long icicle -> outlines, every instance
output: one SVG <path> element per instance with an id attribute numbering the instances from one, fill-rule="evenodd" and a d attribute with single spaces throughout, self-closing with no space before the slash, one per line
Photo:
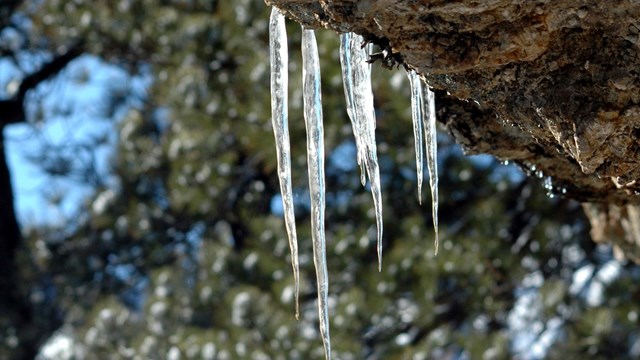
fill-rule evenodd
<path id="1" fill-rule="evenodd" d="M 363 113 L 358 116 L 364 119 L 367 152 L 366 166 L 373 198 L 376 217 L 377 231 L 377 242 L 378 270 L 380 273 L 382 266 L 382 244 L 383 226 L 382 201 L 379 165 L 377 157 L 377 151 L 375 135 L 376 122 L 373 93 L 371 83 L 371 65 L 368 61 L 371 48 L 370 44 L 364 47 L 361 45 L 364 41 L 363 37 L 359 35 L 352 39 L 351 47 L 352 51 L 362 56 L 362 60 L 358 60 L 358 67 L 356 68 L 354 80 L 356 85 L 354 95 L 355 102 L 357 107 Z"/>
<path id="2" fill-rule="evenodd" d="M 412 70 L 407 72 L 410 83 L 411 91 L 411 102 L 412 116 L 414 135 L 414 141 L 416 156 L 416 167 L 418 191 L 419 203 L 422 204 L 422 197 L 421 193 L 423 181 L 424 145 L 423 131 L 422 92 L 422 83 L 418 74 Z"/>
<path id="3" fill-rule="evenodd" d="M 316 269 L 320 330 L 324 346 L 325 356 L 327 360 L 331 358 L 331 353 L 328 310 L 328 278 L 326 260 L 326 247 L 324 225 L 325 195 L 324 155 L 323 127 L 320 82 L 320 72 L 318 50 L 314 31 L 303 28 L 302 39 L 303 81 L 303 97 L 304 115 L 307 134 L 307 149 L 309 182 L 311 201 L 311 219 L 314 263 Z"/>
<path id="4" fill-rule="evenodd" d="M 367 62 L 369 55 L 367 47 L 363 47 L 364 40 L 362 36 L 355 34 L 341 34 L 341 56 L 343 76 L 348 113 L 351 120 L 358 151 L 358 160 L 365 165 L 366 172 L 370 182 L 376 216 L 377 236 L 378 271 L 381 271 L 382 261 L 382 239 L 383 227 L 381 189 L 375 137 L 376 122 L 371 83 L 371 65 Z M 362 173 L 362 181 L 364 186 L 364 173 Z"/>
<path id="5" fill-rule="evenodd" d="M 437 255 L 439 246 L 438 227 L 438 181 L 437 158 L 437 134 L 436 125 L 435 102 L 435 94 L 429 88 L 428 84 L 424 83 L 422 86 L 423 112 L 423 116 L 426 142 L 427 164 L 429 173 L 431 194 L 432 194 L 432 213 L 435 235 L 435 254 Z"/>
<path id="6" fill-rule="evenodd" d="M 295 318 L 299 319 L 299 272 L 298 249 L 292 188 L 290 144 L 288 125 L 288 53 L 287 38 L 284 15 L 274 7 L 271 12 L 269 28 L 271 73 L 271 95 L 272 121 L 276 145 L 278 174 L 283 203 L 284 215 L 289 241 L 295 286 Z"/>

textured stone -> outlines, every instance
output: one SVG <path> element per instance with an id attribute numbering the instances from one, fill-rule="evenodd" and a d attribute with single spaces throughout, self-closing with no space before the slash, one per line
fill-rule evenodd
<path id="1" fill-rule="evenodd" d="M 635 205 L 629 205 L 621 206 L 601 203 L 597 204 L 589 203 L 583 203 L 583 209 L 590 221 L 591 225 L 590 235 L 593 240 L 598 243 L 610 243 L 613 245 L 614 255 L 617 259 L 621 260 L 625 258 L 640 264 L 640 208 Z"/>
<path id="2" fill-rule="evenodd" d="M 640 1 L 532 0 L 434 0 L 430 1 L 354 0 L 317 1 L 299 0 L 267 0 L 268 4 L 281 8 L 287 16 L 310 27 L 324 27 L 340 32 L 352 31 L 390 46 L 407 67 L 417 70 L 438 93 L 439 120 L 467 153 L 490 153 L 501 159 L 514 161 L 533 174 L 551 177 L 554 192 L 585 202 L 605 204 L 621 208 L 640 204 L 640 56 Z"/>

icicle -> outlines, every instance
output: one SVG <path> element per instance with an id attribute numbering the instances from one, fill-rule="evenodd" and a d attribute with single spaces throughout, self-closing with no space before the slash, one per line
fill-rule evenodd
<path id="1" fill-rule="evenodd" d="M 435 94 L 429 88 L 427 84 L 423 84 L 422 89 L 424 131 L 425 129 L 427 164 L 429 172 L 431 195 L 432 193 L 432 214 L 435 233 L 435 254 L 437 255 L 439 246 L 438 231 L 438 182 L 437 159 L 437 136 L 436 125 L 435 102 Z"/>
<path id="2" fill-rule="evenodd" d="M 364 187 L 366 183 L 366 174 L 364 158 L 364 151 L 365 147 L 362 143 L 362 137 L 355 134 L 359 132 L 359 126 L 355 119 L 356 119 L 356 110 L 354 100 L 353 70 L 351 56 L 351 43 L 353 35 L 352 33 L 342 33 L 340 36 L 340 58 L 341 62 L 342 76 L 348 115 L 351 121 L 354 132 L 357 151 L 357 162 L 360 167 L 361 175 L 361 182 Z"/>
<path id="3" fill-rule="evenodd" d="M 278 174 L 283 203 L 285 222 L 289 240 L 295 286 L 295 317 L 299 319 L 299 273 L 298 250 L 292 191 L 291 176 L 290 143 L 288 128 L 288 56 L 287 37 L 284 16 L 274 7 L 271 12 L 269 29 L 270 43 L 271 77 L 271 93 L 272 121 L 276 145 L 278 170 Z"/>
<path id="4" fill-rule="evenodd" d="M 316 269 L 320 330 L 324 345 L 326 360 L 331 358 L 328 309 L 328 278 L 326 260 L 326 250 L 324 226 L 325 194 L 323 124 L 320 85 L 320 75 L 319 58 L 314 30 L 303 29 L 302 42 L 303 76 L 303 93 L 304 115 L 307 134 L 307 149 L 309 181 L 311 200 L 311 217 L 314 263 Z"/>
<path id="5" fill-rule="evenodd" d="M 378 268 L 381 272 L 382 254 L 382 238 L 383 228 L 380 177 L 375 138 L 375 115 L 371 85 L 371 66 L 367 61 L 369 56 L 367 47 L 363 48 L 364 39 L 359 35 L 347 33 L 341 35 L 341 55 L 342 71 L 348 114 L 351 120 L 358 153 L 358 161 L 361 167 L 361 182 L 365 184 L 365 170 L 370 182 L 376 215 L 377 235 Z"/>
<path id="6" fill-rule="evenodd" d="M 423 136 L 422 101 L 422 83 L 419 77 L 415 71 L 408 71 L 407 74 L 410 82 L 411 90 L 411 102 L 414 138 L 416 157 L 416 165 L 417 179 L 419 203 L 422 204 L 422 197 L 421 192 L 423 180 L 423 171 L 424 141 Z"/>

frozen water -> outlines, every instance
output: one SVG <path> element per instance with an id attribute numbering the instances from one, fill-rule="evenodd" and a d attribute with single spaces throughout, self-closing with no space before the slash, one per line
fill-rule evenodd
<path id="1" fill-rule="evenodd" d="M 369 57 L 368 47 L 363 47 L 364 39 L 360 35 L 349 33 L 341 35 L 340 57 L 342 65 L 342 73 L 348 114 L 351 120 L 358 153 L 357 158 L 361 168 L 361 180 L 364 186 L 365 176 L 362 168 L 364 163 L 364 169 L 369 180 L 375 208 L 377 229 L 377 240 L 378 270 L 381 271 L 382 257 L 382 241 L 383 225 L 381 192 L 379 166 L 377 158 L 375 135 L 376 122 L 371 83 L 371 66 L 367 61 Z"/>
<path id="2" fill-rule="evenodd" d="M 416 156 L 416 168 L 417 174 L 418 194 L 420 205 L 422 202 L 422 197 L 421 193 L 423 180 L 424 147 L 422 109 L 422 83 L 417 73 L 413 70 L 407 72 L 410 83 L 411 91 L 411 102 L 412 116 L 414 135 L 414 141 Z"/>
<path id="3" fill-rule="evenodd" d="M 284 16 L 274 7 L 271 13 L 269 28 L 270 42 L 271 77 L 271 93 L 272 121 L 276 145 L 278 172 L 285 220 L 289 241 L 295 285 L 295 316 L 299 319 L 299 273 L 298 250 L 292 191 L 290 144 L 288 126 L 288 54 L 287 37 Z"/>
<path id="4" fill-rule="evenodd" d="M 437 158 L 437 136 L 436 125 L 435 102 L 435 94 L 429 88 L 427 84 L 423 84 L 422 88 L 423 112 L 423 127 L 425 132 L 427 165 L 429 173 L 429 177 L 432 200 L 432 213 L 435 235 L 435 254 L 437 255 L 439 246 L 438 229 L 438 181 Z"/>
<path id="5" fill-rule="evenodd" d="M 435 254 L 437 254 L 439 245 L 438 228 L 438 182 L 437 159 L 437 138 L 435 104 L 435 94 L 431 91 L 426 83 L 423 83 L 419 76 L 414 70 L 408 72 L 411 89 L 411 101 L 415 148 L 416 150 L 416 161 L 418 188 L 418 193 L 420 204 L 422 199 L 421 190 L 423 179 L 423 152 L 422 147 L 425 141 L 423 139 L 422 130 L 426 139 L 426 148 L 427 165 L 429 173 L 429 179 L 432 198 L 432 213 L 435 235 Z"/>
<path id="6" fill-rule="evenodd" d="M 356 111 L 353 96 L 354 98 L 353 81 L 353 72 L 350 47 L 353 36 L 353 33 L 342 33 L 340 36 L 340 57 L 342 73 L 342 77 L 345 94 L 348 115 L 351 121 L 357 148 L 357 162 L 360 167 L 361 175 L 361 182 L 364 187 L 366 180 L 365 164 L 363 160 L 364 146 L 362 143 L 362 137 L 356 135 L 358 127 L 356 120 Z"/>
<path id="7" fill-rule="evenodd" d="M 326 259 L 325 220 L 325 189 L 323 124 L 318 50 L 314 30 L 302 29 L 303 89 L 304 116 L 307 135 L 307 153 L 311 209 L 311 220 L 314 264 L 316 272 L 320 331 L 323 341 L 326 359 L 331 359 L 331 352 L 328 309 L 328 277 Z M 376 216 L 377 237 L 378 270 L 381 271 L 383 222 L 380 176 L 375 137 L 376 123 L 371 82 L 371 66 L 367 61 L 369 57 L 369 47 L 362 46 L 365 40 L 359 35 L 349 33 L 341 35 L 340 55 L 347 110 L 353 129 L 357 151 L 357 161 L 361 170 L 361 181 L 364 186 L 369 178 Z M 272 119 L 277 148 L 278 172 L 282 196 L 283 208 L 290 245 L 295 284 L 296 319 L 299 315 L 298 297 L 299 287 L 298 250 L 292 192 L 290 142 L 288 130 L 287 94 L 288 90 L 288 61 L 287 38 L 283 15 L 275 7 L 270 15 L 270 36 Z M 432 210 L 435 233 L 435 253 L 438 253 L 438 201 L 437 142 L 434 94 L 413 70 L 408 75 L 411 85 L 411 98 L 419 200 L 422 201 L 423 166 L 426 148 L 426 157 L 432 197 Z"/>
<path id="8" fill-rule="evenodd" d="M 325 200 L 324 151 L 322 109 L 320 83 L 321 83 L 318 50 L 314 31 L 303 28 L 302 37 L 303 83 L 303 99 L 304 115 L 307 134 L 307 151 L 309 182 L 311 202 L 311 219 L 314 263 L 316 270 L 320 330 L 324 345 L 326 360 L 331 358 L 328 309 L 328 278 L 326 260 L 326 250 L 324 220 Z"/>

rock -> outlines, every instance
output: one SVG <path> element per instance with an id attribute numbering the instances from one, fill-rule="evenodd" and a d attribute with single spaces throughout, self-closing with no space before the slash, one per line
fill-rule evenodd
<path id="1" fill-rule="evenodd" d="M 633 205 L 622 206 L 607 204 L 603 204 L 583 203 L 583 208 L 585 213 L 589 219 L 591 224 L 591 229 L 590 233 L 592 240 L 598 243 L 610 243 L 613 245 L 614 255 L 618 260 L 628 259 L 640 264 L 640 207 Z"/>
<path id="2" fill-rule="evenodd" d="M 628 209 L 640 204 L 640 50 L 640 2 L 636 0 L 597 2 L 582 0 L 435 0 L 431 1 L 351 0 L 320 1 L 300 0 L 266 0 L 267 4 L 277 6 L 289 17 L 309 27 L 324 27 L 340 32 L 353 31 L 380 44 L 387 43 L 408 68 L 416 69 L 438 93 L 439 120 L 467 153 L 489 153 L 502 160 L 514 161 L 534 175 L 549 178 L 555 193 L 594 205 L 594 211 L 587 211 L 593 225 L 601 215 L 610 213 L 609 208 Z"/>

